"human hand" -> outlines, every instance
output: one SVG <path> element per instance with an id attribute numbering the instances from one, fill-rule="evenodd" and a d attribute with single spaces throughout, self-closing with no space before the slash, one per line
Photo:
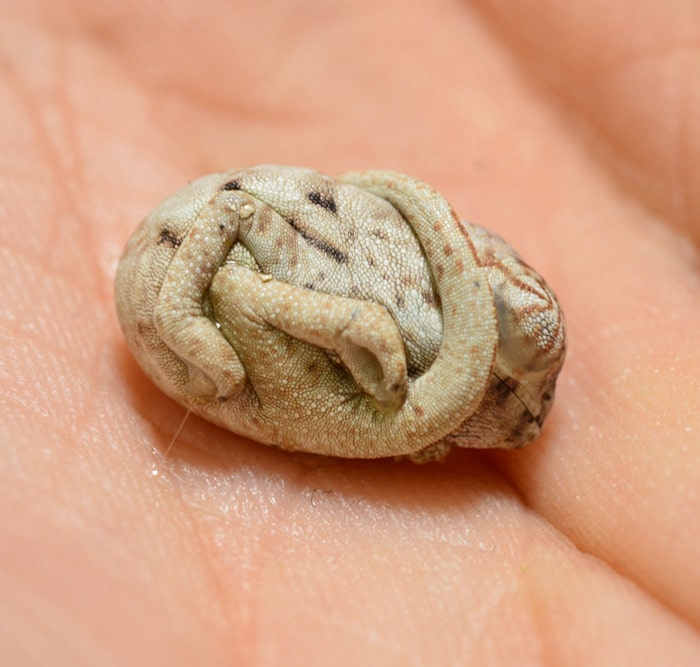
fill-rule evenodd
<path id="1" fill-rule="evenodd" d="M 168 7 L 110 2 L 34 3 L 5 9 L 0 29 L 2 56 L 2 216 L 4 283 L 2 514 L 3 657 L 10 664 L 194 664 L 542 664 L 691 664 L 700 654 L 699 412 L 698 275 L 700 132 L 696 97 L 700 13 L 693 3 L 508 3 L 403 3 L 387 2 L 170 3 Z M 438 187 L 462 216 L 502 234 L 547 278 L 566 312 L 570 347 L 553 410 L 541 439 L 519 452 L 460 451 L 436 465 L 312 458 L 269 449 L 190 417 L 164 461 L 163 457 L 185 412 L 153 387 L 129 355 L 114 315 L 112 279 L 124 242 L 144 213 L 186 181 L 207 172 L 262 162 L 307 165 L 332 174 L 359 168 L 398 168 Z"/>

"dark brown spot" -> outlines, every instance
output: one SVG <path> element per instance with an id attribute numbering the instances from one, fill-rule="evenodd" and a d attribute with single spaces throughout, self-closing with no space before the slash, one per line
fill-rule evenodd
<path id="1" fill-rule="evenodd" d="M 168 245 L 173 248 L 176 248 L 180 246 L 183 240 L 177 236 L 167 229 L 163 229 L 160 234 L 158 241 L 158 245 Z"/>
<path id="2" fill-rule="evenodd" d="M 309 244 L 341 264 L 348 264 L 348 258 L 347 254 L 336 248 L 325 241 L 314 236 L 310 233 L 299 226 L 293 218 L 287 218 L 286 220 L 289 225 Z"/>
<path id="3" fill-rule="evenodd" d="M 327 196 L 319 192 L 315 191 L 307 195 L 308 199 L 314 204 L 319 206 L 325 209 L 334 214 L 338 213 L 337 212 L 337 206 L 335 201 L 332 196 Z"/>
<path id="4" fill-rule="evenodd" d="M 444 246 L 444 252 L 445 256 L 450 256 L 453 252 L 453 248 L 448 244 Z"/>
<path id="5" fill-rule="evenodd" d="M 240 190 L 241 188 L 240 184 L 237 180 L 233 180 L 226 183 L 222 186 L 222 190 L 227 191 Z"/>
<path id="6" fill-rule="evenodd" d="M 413 407 L 415 415 L 420 418 L 424 416 L 425 412 L 424 411 L 420 406 L 416 405 L 413 406 Z"/>

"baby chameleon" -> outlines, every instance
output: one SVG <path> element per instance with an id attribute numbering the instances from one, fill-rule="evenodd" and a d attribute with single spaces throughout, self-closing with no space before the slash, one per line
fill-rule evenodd
<path id="1" fill-rule="evenodd" d="M 118 268 L 115 288 L 118 317 L 130 348 L 143 369 L 165 393 L 204 418 L 254 440 L 288 449 L 335 456 L 363 458 L 406 456 L 418 461 L 442 458 L 452 447 L 520 447 L 536 437 L 552 405 L 555 383 L 565 355 L 565 331 L 561 309 L 547 284 L 504 241 L 481 228 L 460 221 L 446 200 L 428 185 L 403 174 L 381 171 L 354 172 L 335 179 L 304 168 L 261 166 L 206 176 L 187 185 L 155 208 L 132 234 Z"/>

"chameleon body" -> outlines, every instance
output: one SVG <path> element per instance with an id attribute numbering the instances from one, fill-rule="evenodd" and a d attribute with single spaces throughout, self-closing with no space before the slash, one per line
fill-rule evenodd
<path id="1" fill-rule="evenodd" d="M 430 186 L 406 175 L 381 171 L 356 172 L 335 178 L 297 167 L 261 166 L 205 176 L 188 185 L 157 206 L 133 233 L 118 267 L 115 292 L 119 319 L 131 349 L 142 368 L 163 391 L 196 413 L 232 431 L 270 445 L 327 455 L 363 458 L 408 456 L 418 461 L 442 458 L 451 447 L 520 447 L 536 437 L 552 404 L 555 382 L 565 354 L 565 328 L 559 304 L 544 281 L 505 241 L 481 228 L 461 221 L 446 200 Z"/>

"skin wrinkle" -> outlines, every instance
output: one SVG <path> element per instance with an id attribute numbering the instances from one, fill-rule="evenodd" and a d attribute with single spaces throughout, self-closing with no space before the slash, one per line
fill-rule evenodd
<path id="1" fill-rule="evenodd" d="M 687 88 L 681 88 L 680 92 L 681 98 L 679 104 L 679 121 L 676 126 L 676 153 L 679 157 L 679 176 L 687 193 L 693 193 L 694 182 L 691 150 L 682 137 L 688 136 L 692 128 L 693 122 L 689 108 L 691 90 Z M 693 214 L 687 196 L 681 195 L 684 212 L 689 221 Z M 700 246 L 700 238 L 690 238 L 695 242 L 696 246 Z M 700 54 L 700 41 L 699 39 L 695 49 Z M 696 254 L 696 262 L 700 260 L 700 256 Z M 696 269 L 700 275 L 700 265 Z M 697 70 L 700 70 L 699 62 Z"/>
<path id="2" fill-rule="evenodd" d="M 554 532 L 564 538 L 570 546 L 578 553 L 590 559 L 603 569 L 609 570 L 622 579 L 632 584 L 646 595 L 650 600 L 660 605 L 671 615 L 684 625 L 695 630 L 700 629 L 698 625 L 691 622 L 683 616 L 681 611 L 659 597 L 641 581 L 631 577 L 611 563 L 595 553 L 584 548 L 579 544 L 559 526 L 553 523 L 543 515 L 533 506 L 528 503 L 526 497 L 521 494 L 518 487 L 509 482 L 510 487 L 521 503 L 541 521 L 552 528 Z M 492 469 L 496 472 L 501 472 L 498 466 L 494 465 Z M 508 481 L 505 476 L 504 480 Z"/>
<path id="3" fill-rule="evenodd" d="M 593 559 L 613 572 L 621 578 L 631 583 L 656 603 L 660 605 L 682 624 L 696 631 L 700 631 L 700 622 L 688 619 L 682 608 L 663 597 L 653 587 L 646 583 L 643 579 L 624 569 L 599 553 L 583 546 L 586 540 L 580 527 L 575 530 L 567 530 L 566 526 L 554 522 L 552 518 L 542 513 L 539 503 L 534 503 L 528 499 L 529 496 L 505 467 L 496 460 L 492 460 L 487 465 L 496 472 L 500 474 L 502 480 L 508 484 L 524 507 L 531 511 L 569 542 L 576 551 Z M 591 547 L 601 546 L 592 543 Z M 491 458 L 487 452 L 487 459 Z"/>
<path id="4" fill-rule="evenodd" d="M 696 631 L 700 631 L 700 623 L 695 623 L 683 615 L 683 611 L 666 600 L 660 598 L 656 592 L 637 577 L 632 576 L 598 554 L 583 547 L 580 542 L 576 540 L 576 536 L 566 531 L 564 527 L 553 522 L 546 515 L 542 514 L 536 506 L 527 501 L 527 497 L 508 474 L 504 474 L 502 467 L 495 463 L 489 462 L 485 464 L 495 472 L 499 474 L 501 478 L 509 487 L 520 503 L 525 508 L 564 539 L 578 553 L 596 562 L 601 568 L 606 569 L 633 585 L 647 596 L 650 600 L 664 608 L 667 612 L 683 625 Z"/>
<path id="5" fill-rule="evenodd" d="M 683 55 L 687 53 L 692 53 L 700 48 L 700 39 L 689 38 L 685 44 L 655 45 L 656 52 L 651 54 L 644 50 L 645 46 L 640 46 L 638 51 L 611 60 L 604 65 L 597 66 L 591 65 L 583 75 L 582 83 L 591 83 L 602 77 L 617 74 L 636 65 L 653 62 L 660 59 L 668 59 L 674 56 Z"/>
<path id="6" fill-rule="evenodd" d="M 502 457 L 498 453 L 486 452 L 483 463 L 493 470 L 499 473 L 502 480 L 509 484 L 520 503 L 534 513 L 548 524 L 571 544 L 577 551 L 590 557 L 603 564 L 620 577 L 632 583 L 652 599 L 663 607 L 686 626 L 695 630 L 700 630 L 700 622 L 689 619 L 684 614 L 683 609 L 662 596 L 643 579 L 607 558 L 599 552 L 592 550 L 602 546 L 591 542 L 589 550 L 584 545 L 589 539 L 586 534 L 588 526 L 581 526 L 574 523 L 569 526 L 554 521 L 553 517 L 542 512 L 541 503 L 531 497 L 527 490 L 527 484 L 523 485 L 522 480 L 518 483 L 517 477 L 513 475 L 512 470 L 503 465 Z M 551 433 L 551 429 L 545 429 L 540 439 L 543 447 L 551 447 L 550 442 L 554 437 Z"/>

